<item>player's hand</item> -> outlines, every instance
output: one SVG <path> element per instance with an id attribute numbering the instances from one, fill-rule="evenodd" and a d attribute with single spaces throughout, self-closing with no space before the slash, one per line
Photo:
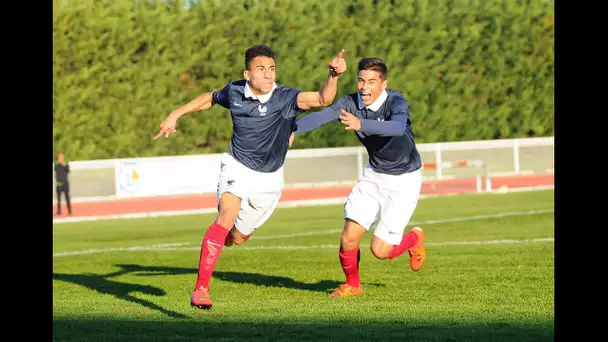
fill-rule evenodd
<path id="1" fill-rule="evenodd" d="M 361 126 L 361 122 L 359 118 L 348 112 L 347 112 L 343 109 L 341 109 L 341 113 L 339 117 L 341 123 L 345 125 L 345 130 L 353 130 L 357 131 L 360 130 Z"/>
<path id="2" fill-rule="evenodd" d="M 329 64 L 329 69 L 332 76 L 336 77 L 345 72 L 347 68 L 345 59 L 342 57 L 345 50 L 343 48 L 337 55 Z"/>
<path id="3" fill-rule="evenodd" d="M 289 145 L 288 145 L 289 147 L 292 146 L 293 142 L 295 138 L 295 134 L 296 133 L 292 132 L 289 139 Z"/>
<path id="4" fill-rule="evenodd" d="M 170 135 L 176 132 L 176 128 L 177 117 L 171 114 L 169 114 L 163 121 L 160 125 L 160 130 L 157 134 L 153 139 L 154 141 L 163 135 L 165 135 L 166 138 Z"/>

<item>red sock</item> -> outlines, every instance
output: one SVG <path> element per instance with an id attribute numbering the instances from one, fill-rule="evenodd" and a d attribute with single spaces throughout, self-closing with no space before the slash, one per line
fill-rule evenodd
<path id="1" fill-rule="evenodd" d="M 229 232 L 229 230 L 214 222 L 207 231 L 203 239 L 200 256 L 198 270 L 198 277 L 196 283 L 195 289 L 201 288 L 199 286 L 204 286 L 209 290 L 209 282 L 214 269 L 225 242 L 226 236 Z"/>
<path id="2" fill-rule="evenodd" d="M 340 261 L 343 270 L 346 276 L 346 284 L 353 286 L 360 286 L 359 266 L 360 256 L 360 250 L 358 246 L 354 249 L 349 251 L 343 252 L 344 251 L 339 252 Z"/>
<path id="3" fill-rule="evenodd" d="M 418 235 L 417 235 L 412 231 L 410 231 L 410 232 L 404 235 L 401 242 L 398 246 L 394 246 L 389 255 L 389 259 L 393 259 L 399 256 L 405 252 L 408 249 L 414 246 L 418 241 Z"/>

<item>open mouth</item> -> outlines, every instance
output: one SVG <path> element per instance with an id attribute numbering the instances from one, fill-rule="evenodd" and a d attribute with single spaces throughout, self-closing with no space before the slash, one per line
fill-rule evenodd
<path id="1" fill-rule="evenodd" d="M 360 92 L 360 96 L 363 101 L 367 101 L 367 100 L 371 99 L 371 94 L 366 92 Z"/>

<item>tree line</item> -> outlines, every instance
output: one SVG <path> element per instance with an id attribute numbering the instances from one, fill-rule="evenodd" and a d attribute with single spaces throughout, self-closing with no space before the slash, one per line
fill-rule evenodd
<path id="1" fill-rule="evenodd" d="M 232 128 L 229 112 L 220 106 L 182 117 L 178 123 L 178 134 L 153 142 L 152 138 L 166 114 L 204 92 L 219 90 L 228 82 L 242 78 L 245 49 L 254 44 L 267 44 L 276 51 L 277 83 L 307 91 L 319 89 L 327 77 L 327 63 L 343 47 L 349 70 L 340 78 L 337 97 L 356 91 L 357 63 L 362 57 L 379 56 L 387 63 L 389 87 L 402 91 L 409 103 L 414 132 L 418 143 L 546 136 L 554 134 L 554 6 L 552 1 L 480 0 L 360 1 L 323 2 L 308 0 L 202 0 L 185 5 L 178 1 L 87 0 L 76 1 L 54 0 L 53 25 L 53 131 L 54 153 L 61 150 L 73 160 L 137 157 L 222 152 L 227 150 Z M 336 122 L 298 137 L 291 148 L 353 146 L 357 144 L 355 136 Z"/>

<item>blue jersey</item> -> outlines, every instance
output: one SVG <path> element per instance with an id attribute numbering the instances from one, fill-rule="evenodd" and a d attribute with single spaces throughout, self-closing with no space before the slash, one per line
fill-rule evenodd
<path id="1" fill-rule="evenodd" d="M 284 163 L 288 147 L 289 138 L 295 124 L 296 116 L 304 111 L 298 107 L 297 100 L 299 90 L 276 85 L 267 101 L 262 102 L 246 90 L 246 80 L 240 80 L 226 85 L 222 90 L 213 93 L 213 104 L 218 104 L 230 110 L 230 114 L 233 122 L 233 132 L 229 147 L 229 154 L 242 164 L 253 170 L 263 172 L 273 172 L 279 169 Z"/>
<path id="2" fill-rule="evenodd" d="M 421 168 L 422 164 L 420 155 L 416 148 L 414 136 L 411 125 L 411 120 L 407 101 L 400 92 L 388 88 L 373 104 L 366 106 L 361 102 L 358 93 L 345 95 L 330 106 L 321 111 L 307 115 L 296 122 L 296 134 L 300 134 L 321 126 L 331 121 L 338 120 L 342 109 L 356 116 L 361 120 L 361 129 L 355 133 L 368 152 L 370 166 L 377 172 L 396 175 L 415 171 Z"/>

